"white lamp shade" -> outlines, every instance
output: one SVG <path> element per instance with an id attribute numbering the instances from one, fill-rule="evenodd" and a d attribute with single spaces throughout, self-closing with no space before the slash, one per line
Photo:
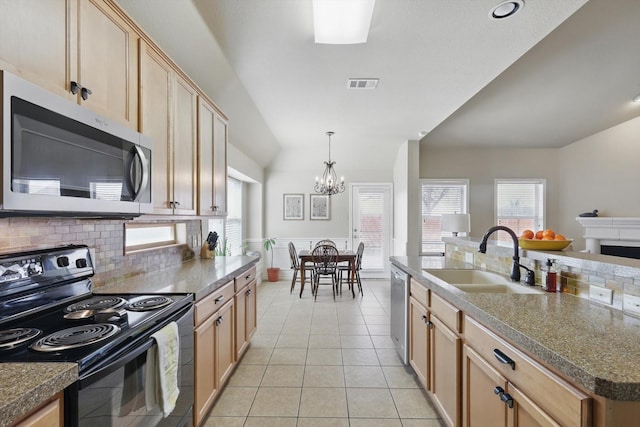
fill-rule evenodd
<path id="1" fill-rule="evenodd" d="M 462 232 L 468 233 L 470 230 L 470 214 L 442 214 L 441 221 L 441 231 L 446 231 L 455 233 Z"/>

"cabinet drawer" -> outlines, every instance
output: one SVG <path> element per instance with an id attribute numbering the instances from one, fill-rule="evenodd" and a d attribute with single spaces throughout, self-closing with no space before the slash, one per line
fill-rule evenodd
<path id="1" fill-rule="evenodd" d="M 472 319 L 467 316 L 465 320 L 465 336 L 467 344 L 476 350 L 489 364 L 554 418 L 561 426 L 588 426 L 591 422 L 591 398 L 526 355 L 512 346 Z M 510 364 L 499 361 L 498 357 L 514 362 Z"/>
<path id="2" fill-rule="evenodd" d="M 448 327 L 453 331 L 460 333 L 462 332 L 462 312 L 458 309 L 434 293 L 432 293 L 431 298 L 430 311 L 436 316 Z"/>
<path id="3" fill-rule="evenodd" d="M 253 281 L 256 277 L 256 267 L 254 266 L 235 278 L 235 292 L 237 292 L 246 286 Z"/>
<path id="4" fill-rule="evenodd" d="M 411 279 L 410 286 L 410 295 L 415 299 L 421 304 L 426 307 L 429 306 L 429 298 L 430 290 L 426 287 L 413 279 Z"/>
<path id="5" fill-rule="evenodd" d="M 233 299 L 235 292 L 232 280 L 225 285 L 195 303 L 195 325 L 198 325 L 214 313 L 228 301 Z"/>

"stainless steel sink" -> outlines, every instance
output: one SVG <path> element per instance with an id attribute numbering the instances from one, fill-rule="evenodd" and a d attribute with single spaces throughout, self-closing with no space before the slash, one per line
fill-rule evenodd
<path id="1" fill-rule="evenodd" d="M 505 277 L 498 274 L 481 270 L 469 269 L 424 269 L 425 272 L 446 283 L 466 293 L 481 293 L 538 294 L 542 292 L 535 288 L 529 287 L 516 283 L 510 281 Z"/>

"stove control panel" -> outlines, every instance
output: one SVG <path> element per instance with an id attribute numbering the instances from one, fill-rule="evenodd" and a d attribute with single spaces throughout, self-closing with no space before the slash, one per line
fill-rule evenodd
<path id="1" fill-rule="evenodd" d="M 31 257 L 33 258 L 18 259 L 0 263 L 0 283 L 3 283 L 26 278 L 41 275 L 43 272 L 42 260 L 38 257 Z"/>

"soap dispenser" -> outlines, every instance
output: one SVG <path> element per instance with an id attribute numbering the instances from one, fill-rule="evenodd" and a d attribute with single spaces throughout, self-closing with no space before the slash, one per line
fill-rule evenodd
<path id="1" fill-rule="evenodd" d="M 557 292 L 557 272 L 554 264 L 552 259 L 548 259 L 546 264 L 547 268 L 545 286 L 545 290 L 548 292 Z"/>

